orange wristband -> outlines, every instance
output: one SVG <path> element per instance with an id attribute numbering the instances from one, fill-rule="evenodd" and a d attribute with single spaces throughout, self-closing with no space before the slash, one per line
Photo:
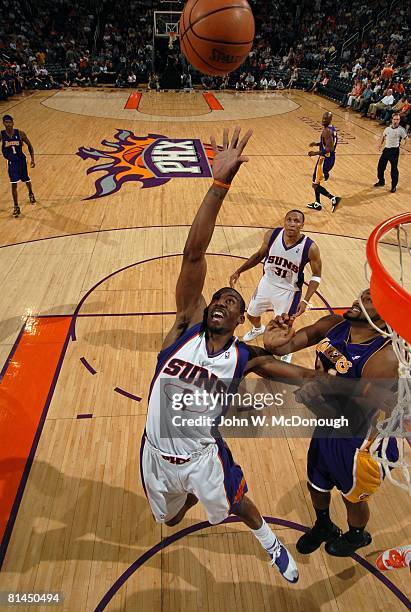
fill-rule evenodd
<path id="1" fill-rule="evenodd" d="M 217 180 L 214 180 L 213 185 L 215 185 L 219 187 L 223 188 L 227 190 L 229 190 L 231 186 L 230 184 L 227 184 Z"/>

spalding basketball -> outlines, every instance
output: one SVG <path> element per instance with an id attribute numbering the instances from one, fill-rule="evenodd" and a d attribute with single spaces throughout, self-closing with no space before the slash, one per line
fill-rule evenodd
<path id="1" fill-rule="evenodd" d="M 239 67 L 245 60 L 252 47 L 255 30 L 254 18 L 247 0 L 188 0 L 181 15 L 179 27 L 181 49 L 188 62 L 204 74 L 223 76 Z"/>

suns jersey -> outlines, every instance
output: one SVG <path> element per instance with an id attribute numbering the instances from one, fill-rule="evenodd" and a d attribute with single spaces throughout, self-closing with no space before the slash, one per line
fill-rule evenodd
<path id="1" fill-rule="evenodd" d="M 327 154 L 326 151 L 325 143 L 323 138 L 323 134 L 321 132 L 320 143 L 320 149 L 321 155 L 326 156 L 331 156 L 335 155 L 336 147 L 337 149 L 338 139 L 338 135 L 335 126 L 329 124 L 328 128 L 330 131 L 332 136 L 333 144 L 333 150 L 332 152 Z"/>
<path id="2" fill-rule="evenodd" d="M 304 269 L 309 261 L 308 253 L 313 241 L 308 237 L 303 235 L 294 245 L 287 247 L 284 241 L 284 228 L 275 228 L 271 236 L 264 261 L 264 278 L 272 285 L 294 292 L 301 290 L 304 280 Z"/>
<path id="3" fill-rule="evenodd" d="M 343 320 L 329 331 L 326 338 L 319 343 L 316 348 L 317 359 L 316 360 L 316 367 L 318 367 L 320 362 L 325 371 L 332 369 L 336 371 L 337 375 L 352 378 L 361 378 L 363 369 L 367 362 L 374 354 L 385 346 L 390 343 L 391 340 L 379 335 L 366 342 L 355 344 L 350 342 L 350 333 L 351 325 L 349 321 Z"/>
<path id="4" fill-rule="evenodd" d="M 13 129 L 13 133 L 10 137 L 7 133 L 6 129 L 1 131 L 2 143 L 2 153 L 5 158 L 9 161 L 16 161 L 20 159 L 25 157 L 22 149 L 23 145 L 23 141 L 21 139 L 20 134 L 18 129 Z"/>
<path id="5" fill-rule="evenodd" d="M 216 442 L 213 434 L 214 426 L 207 423 L 200 423 L 199 417 L 207 417 L 210 413 L 202 402 L 182 408 L 174 402 L 186 394 L 192 394 L 193 390 L 205 390 L 216 397 L 220 394 L 235 392 L 236 381 L 242 378 L 249 356 L 247 345 L 233 337 L 222 350 L 215 354 L 208 354 L 205 333 L 200 322 L 188 330 L 173 344 L 159 353 L 155 374 L 151 384 L 146 425 L 146 433 L 148 440 L 152 445 L 166 454 L 185 457 L 204 448 L 204 444 Z M 199 421 L 194 425 L 181 426 L 181 418 L 192 418 Z M 212 417 L 219 413 L 215 413 L 211 412 Z"/>

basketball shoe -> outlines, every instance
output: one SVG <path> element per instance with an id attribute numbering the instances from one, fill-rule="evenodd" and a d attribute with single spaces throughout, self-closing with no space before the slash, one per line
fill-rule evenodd
<path id="1" fill-rule="evenodd" d="M 341 200 L 341 197 L 335 196 L 331 199 L 331 203 L 332 207 L 331 212 L 335 212 L 336 209 Z"/>
<path id="2" fill-rule="evenodd" d="M 376 565 L 379 570 L 384 571 L 408 567 L 411 567 L 411 544 L 386 550 L 377 557 L 376 561 Z"/>
<path id="3" fill-rule="evenodd" d="M 307 204 L 307 208 L 319 211 L 322 210 L 322 205 L 319 203 L 315 201 L 315 202 Z"/>
<path id="4" fill-rule="evenodd" d="M 328 543 L 328 542 L 338 538 L 343 532 L 334 523 L 330 521 L 329 525 L 322 527 L 316 522 L 313 527 L 300 537 L 296 546 L 299 553 L 304 554 L 310 554 L 319 548 L 323 542 Z"/>
<path id="5" fill-rule="evenodd" d="M 271 565 L 276 567 L 285 580 L 286 580 L 290 583 L 295 584 L 299 578 L 299 574 L 297 566 L 292 556 L 285 546 L 277 539 L 276 543 L 272 550 L 267 551 L 271 559 Z"/>
<path id="6" fill-rule="evenodd" d="M 260 326 L 262 327 L 257 328 L 253 327 L 250 331 L 243 336 L 243 341 L 247 342 L 253 340 L 260 335 L 264 333 L 265 329 L 264 325 Z"/>

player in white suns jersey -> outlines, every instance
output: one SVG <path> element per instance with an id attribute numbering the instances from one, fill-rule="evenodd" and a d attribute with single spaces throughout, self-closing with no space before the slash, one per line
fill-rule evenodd
<path id="1" fill-rule="evenodd" d="M 286 214 L 283 227 L 278 227 L 265 233 L 263 242 L 258 251 L 251 256 L 230 278 L 230 284 L 233 288 L 242 273 L 256 266 L 263 260 L 264 266 L 264 273 L 257 288 L 252 297 L 247 310 L 247 317 L 253 327 L 242 339 L 247 342 L 264 333 L 265 326 L 261 324 L 261 315 L 265 312 L 270 310 L 274 311 L 274 315 L 288 314 L 298 316 L 304 312 L 311 298 L 319 286 L 322 266 L 319 248 L 311 239 L 302 233 L 305 218 L 303 212 L 298 210 L 291 210 Z M 309 263 L 313 274 L 302 300 L 302 289 L 304 281 L 304 268 Z"/>
<path id="2" fill-rule="evenodd" d="M 207 406 L 195 396 L 195 391 L 206 391 L 210 395 L 234 391 L 240 379 L 252 371 L 266 378 L 281 376 L 297 378 L 315 376 L 314 371 L 280 362 L 264 349 L 245 345 L 234 336 L 235 327 L 244 322 L 245 303 L 240 294 L 229 287 L 218 290 L 207 307 L 202 294 L 207 269 L 205 254 L 213 234 L 218 213 L 232 181 L 242 163 L 249 160 L 241 154 L 251 135 L 250 131 L 239 141 L 240 128 L 236 128 L 229 145 L 228 130 L 224 130 L 223 147 L 218 151 L 214 137 L 211 141 L 215 155 L 213 165 L 214 183 L 205 196 L 191 227 L 184 249 L 181 269 L 176 288 L 176 321 L 164 341 L 150 390 L 147 421 L 141 447 L 141 473 L 143 484 L 153 515 L 158 522 L 171 526 L 180 522 L 191 506 L 200 500 L 211 524 L 221 523 L 230 513 L 237 515 L 251 530 L 270 557 L 272 563 L 287 581 L 294 583 L 298 580 L 298 570 L 290 554 L 266 523 L 257 508 L 246 494 L 247 486 L 241 467 L 235 463 L 228 447 L 216 430 L 216 421 L 207 418 Z M 283 344 L 289 331 L 281 330 L 281 336 L 267 338 L 271 345 Z"/>

